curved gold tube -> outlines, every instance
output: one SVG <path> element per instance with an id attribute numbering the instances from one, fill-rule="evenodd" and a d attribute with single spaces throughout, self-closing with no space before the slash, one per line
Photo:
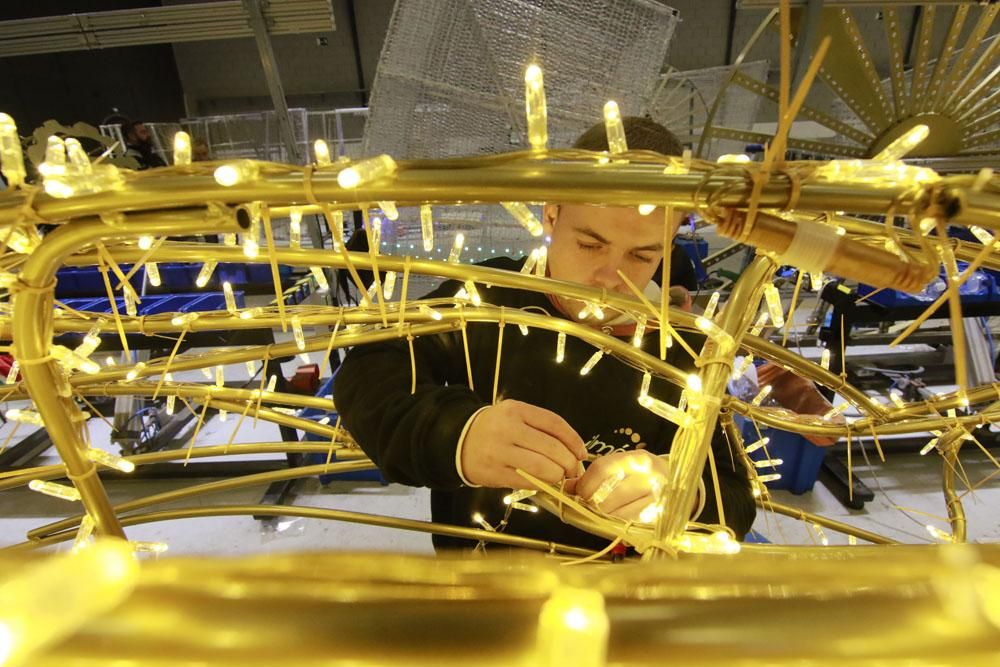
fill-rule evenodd
<path id="1" fill-rule="evenodd" d="M 767 499 L 758 498 L 756 503 L 763 509 L 801 520 L 802 522 L 815 523 L 841 533 L 854 536 L 874 544 L 887 545 L 900 544 L 896 541 L 878 534 L 832 519 Z"/>
<path id="2" fill-rule="evenodd" d="M 488 542 L 519 548 L 578 556 L 588 556 L 594 554 L 592 550 L 510 534 L 412 519 L 398 518 L 325 508 L 284 505 L 229 505 L 219 506 L 181 508 L 126 516 L 120 519 L 124 527 L 149 523 L 181 519 L 226 516 L 256 516 L 295 517 L 333 520 L 443 535 L 458 538 Z M 22 543 L 18 548 L 36 548 L 72 539 L 73 533 L 64 532 L 45 537 L 33 542 Z"/>
<path id="3" fill-rule="evenodd" d="M 335 462 L 298 467 L 282 470 L 259 473 L 205 483 L 152 495 L 115 505 L 113 509 L 118 514 L 154 505 L 222 491 L 323 474 L 333 474 L 375 469 L 375 465 L 369 459 L 352 461 Z M 29 539 L 34 540 L 62 531 L 74 528 L 79 525 L 83 515 L 77 515 L 33 529 L 28 532 Z"/>
<path id="4" fill-rule="evenodd" d="M 52 339 L 53 295 L 56 271 L 66 257 L 83 246 L 103 239 L 124 236 L 125 232 L 99 222 L 81 222 L 64 225 L 50 233 L 46 239 L 28 258 L 20 270 L 18 284 L 14 290 L 13 336 L 16 353 L 25 382 L 53 442 L 67 467 L 67 474 L 79 491 L 86 511 L 91 515 L 100 534 L 124 537 L 102 485 L 97 477 L 95 464 L 87 459 L 79 425 L 82 415 L 63 388 L 66 384 L 61 367 L 48 355 Z M 207 220 L 195 216 L 158 215 L 138 217 L 135 229 L 154 234 L 180 234 L 204 231 L 209 225 Z M 218 230 L 235 231 L 239 228 L 234 218 L 217 224 Z"/>

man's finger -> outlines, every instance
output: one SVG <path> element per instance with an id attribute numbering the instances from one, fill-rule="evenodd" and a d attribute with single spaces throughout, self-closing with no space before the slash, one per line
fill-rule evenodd
<path id="1" fill-rule="evenodd" d="M 521 424 L 513 427 L 512 439 L 515 445 L 532 451 L 544 456 L 563 469 L 567 475 L 571 476 L 576 474 L 579 461 L 564 445 L 561 441 L 544 432 L 525 424 Z"/>
<path id="2" fill-rule="evenodd" d="M 583 460 L 588 455 L 582 439 L 570 425 L 560 416 L 548 410 L 523 402 L 520 407 L 521 416 L 528 425 L 546 433 L 560 441 L 579 460 Z"/>
<path id="3" fill-rule="evenodd" d="M 507 462 L 512 468 L 519 468 L 542 481 L 552 484 L 558 484 L 566 475 L 565 470 L 546 457 L 531 450 L 520 447 L 515 447 L 512 453 L 511 460 Z M 530 483 L 520 485 L 526 488 L 530 488 Z"/>
<path id="4" fill-rule="evenodd" d="M 652 488 L 647 478 L 643 476 L 631 475 L 625 479 L 622 483 L 618 484 L 614 490 L 600 505 L 601 510 L 607 513 L 615 514 L 622 508 L 643 498 L 648 497 L 652 502 Z"/>

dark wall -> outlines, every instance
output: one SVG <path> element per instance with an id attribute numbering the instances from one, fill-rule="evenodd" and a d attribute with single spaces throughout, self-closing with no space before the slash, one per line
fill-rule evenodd
<path id="1" fill-rule="evenodd" d="M 138 120 L 159 121 L 176 120 L 184 115 L 182 90 L 171 45 L 158 45 L 89 51 L 81 51 L 0 58 L 0 110 L 10 114 L 17 123 L 21 134 L 25 135 L 50 117 L 68 125 L 80 120 L 96 125 L 116 107 L 124 114 Z M 0 20 L 5 20 L 147 6 L 160 3 L 147 1 L 85 2 L 55 1 L 29 3 L 20 1 L 0 3 Z"/>

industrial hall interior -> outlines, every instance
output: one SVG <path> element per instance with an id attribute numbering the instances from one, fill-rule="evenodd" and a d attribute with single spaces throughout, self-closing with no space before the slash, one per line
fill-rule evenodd
<path id="1" fill-rule="evenodd" d="M 1000 1 L 985 0 L 20 0 L 0 4 L 0 667 L 286 665 L 867 665 L 887 667 L 1000 665 L 1000 249 Z"/>

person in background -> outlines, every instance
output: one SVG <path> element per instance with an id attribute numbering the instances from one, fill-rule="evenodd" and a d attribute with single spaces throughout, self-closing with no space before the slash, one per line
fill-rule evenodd
<path id="1" fill-rule="evenodd" d="M 119 125 L 121 129 L 121 134 L 126 144 L 125 155 L 134 159 L 138 162 L 140 170 L 166 166 L 166 162 L 156 153 L 151 132 L 144 123 L 131 120 L 127 117 L 122 115 L 113 115 L 102 121 L 102 125 Z"/>
<path id="2" fill-rule="evenodd" d="M 192 137 L 192 162 L 208 161 L 211 159 L 209 147 L 207 141 L 201 137 Z"/>

